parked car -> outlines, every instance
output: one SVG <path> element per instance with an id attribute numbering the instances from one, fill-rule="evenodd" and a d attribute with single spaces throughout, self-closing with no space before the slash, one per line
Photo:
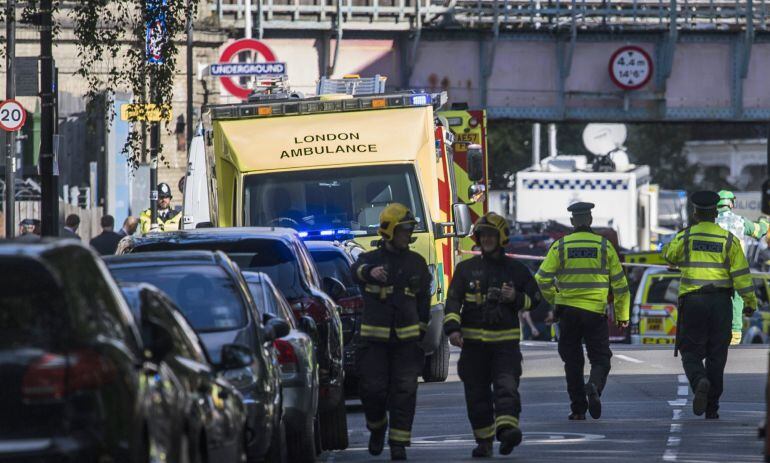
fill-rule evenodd
<path id="1" fill-rule="evenodd" d="M 246 458 L 247 426 L 247 412 L 240 393 L 216 371 L 198 337 L 174 303 L 156 287 L 148 284 L 125 283 L 120 285 L 124 296 L 130 307 L 136 323 L 140 328 L 142 339 L 153 373 L 148 379 L 156 393 L 149 413 L 150 423 L 156 424 L 156 434 L 162 435 L 165 444 L 163 453 L 168 461 L 181 462 L 195 461 L 196 455 L 203 461 L 241 462 Z M 253 363 L 253 355 L 248 347 L 238 344 L 222 346 L 221 363 L 218 367 L 225 370 L 247 368 Z"/>
<path id="2" fill-rule="evenodd" d="M 283 413 L 286 424 L 287 442 L 292 442 L 288 449 L 288 460 L 296 463 L 313 462 L 321 447 L 316 447 L 316 436 L 319 432 L 317 416 L 318 396 L 318 370 L 315 358 L 313 338 L 317 336 L 317 328 L 313 319 L 307 316 L 296 319 L 288 303 L 273 284 L 269 276 L 263 273 L 242 272 L 261 315 L 265 319 L 279 318 L 288 324 L 290 328 L 289 334 L 273 341 L 280 367 L 283 396 Z"/>
<path id="3" fill-rule="evenodd" d="M 242 270 L 266 273 L 286 298 L 298 318 L 307 315 L 313 318 L 318 328 L 318 341 L 315 345 L 319 376 L 319 417 L 323 450 L 345 449 L 348 444 L 347 421 L 344 397 L 343 340 L 341 320 L 335 300 L 344 296 L 345 288 L 339 281 L 332 278 L 321 278 L 306 247 L 295 230 L 284 228 L 244 227 L 188 230 L 160 233 L 124 241 L 119 253 L 139 253 L 180 250 L 219 250 L 227 254 Z"/>
<path id="4" fill-rule="evenodd" d="M 193 252 L 166 252 L 111 256 L 105 259 L 115 279 L 121 282 L 151 283 L 166 293 L 179 308 L 202 341 L 213 363 L 221 366 L 224 345 L 241 344 L 248 347 L 254 353 L 252 366 L 243 368 L 223 369 L 222 374 L 243 396 L 248 413 L 249 440 L 247 450 L 249 462 L 264 458 L 276 462 L 285 460 L 285 432 L 282 417 L 282 399 L 279 373 L 268 343 L 272 336 L 266 334 L 248 288 L 237 266 L 222 252 L 197 251 Z M 286 334 L 289 326 L 276 319 L 268 328 L 279 337 Z"/>
<path id="5" fill-rule="evenodd" d="M 634 298 L 631 314 L 631 322 L 632 344 L 671 344 L 675 343 L 678 297 L 680 278 L 680 271 L 661 268 L 649 268 L 643 274 Z M 744 317 L 742 344 L 770 344 L 770 274 L 766 273 L 752 272 L 755 292 L 759 303 L 758 310 L 750 317 Z"/>
<path id="6" fill-rule="evenodd" d="M 165 452 L 163 439 L 155 441 L 156 431 L 169 426 L 169 417 L 149 418 L 153 395 L 162 392 L 156 384 L 146 382 L 152 375 L 144 361 L 142 341 L 127 305 L 109 272 L 94 253 L 76 241 L 42 241 L 32 244 L 6 241 L 0 243 L 0 460 L 48 462 L 72 461 L 87 462 L 103 461 L 141 463 L 148 461 L 151 447 Z"/>
<path id="7" fill-rule="evenodd" d="M 358 378 L 355 369 L 355 356 L 356 344 L 360 330 L 361 320 L 364 303 L 360 288 L 352 278 L 351 267 L 360 253 L 365 251 L 362 247 L 333 241 L 304 241 L 321 276 L 335 278 L 345 286 L 345 293 L 337 302 L 340 308 L 340 313 L 342 324 L 344 348 L 345 388 L 347 397 L 357 395 Z"/>

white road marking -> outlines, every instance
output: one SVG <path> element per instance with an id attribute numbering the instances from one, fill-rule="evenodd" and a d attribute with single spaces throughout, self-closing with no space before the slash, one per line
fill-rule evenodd
<path id="1" fill-rule="evenodd" d="M 684 385 L 680 385 L 678 388 L 678 395 L 681 396 L 689 396 L 689 386 Z"/>
<path id="2" fill-rule="evenodd" d="M 687 402 L 687 401 L 686 397 L 682 399 L 672 400 L 668 401 L 669 405 L 673 407 L 675 406 L 677 407 L 681 407 L 685 406 Z"/>
<path id="3" fill-rule="evenodd" d="M 669 436 L 668 439 L 667 444 L 669 447 L 674 446 L 678 446 L 680 443 L 681 442 L 681 438 L 672 436 Z"/>
<path id="4" fill-rule="evenodd" d="M 670 429 L 670 433 L 676 433 L 681 431 L 682 425 L 683 424 L 673 424 L 672 422 Z M 681 409 L 680 412 L 681 414 Z"/>
<path id="5" fill-rule="evenodd" d="M 673 461 L 673 462 L 677 461 L 677 456 L 678 452 L 674 449 L 666 449 L 666 450 L 663 456 L 663 460 L 666 461 Z"/>
<path id="6" fill-rule="evenodd" d="M 686 376 L 687 375 L 678 375 L 678 379 L 679 383 L 689 384 L 689 382 Z"/>
<path id="7" fill-rule="evenodd" d="M 633 363 L 639 364 L 644 363 L 644 361 L 628 356 L 621 354 L 615 354 L 615 357 L 619 359 Z"/>
<path id="8" fill-rule="evenodd" d="M 674 409 L 673 412 L 672 420 L 677 420 L 681 419 L 682 411 L 681 409 Z"/>

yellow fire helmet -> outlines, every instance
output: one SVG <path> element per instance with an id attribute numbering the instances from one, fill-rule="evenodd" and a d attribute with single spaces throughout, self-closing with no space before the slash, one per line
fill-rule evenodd
<path id="1" fill-rule="evenodd" d="M 398 203 L 391 203 L 380 213 L 380 223 L 378 233 L 387 241 L 392 241 L 396 227 L 403 225 L 413 225 L 417 223 L 413 214 L 406 206 Z"/>
<path id="2" fill-rule="evenodd" d="M 489 212 L 483 216 L 474 224 L 473 235 L 475 242 L 479 244 L 478 232 L 483 229 L 488 229 L 496 231 L 499 237 L 499 243 L 502 248 L 510 242 L 510 228 L 505 218 L 493 212 Z"/>

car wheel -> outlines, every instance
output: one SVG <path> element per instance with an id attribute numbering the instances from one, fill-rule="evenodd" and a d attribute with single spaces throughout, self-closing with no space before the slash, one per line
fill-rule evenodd
<path id="1" fill-rule="evenodd" d="M 265 458 L 265 463 L 287 463 L 286 446 L 287 439 L 286 432 L 286 428 L 283 420 L 281 420 L 278 429 L 274 430 L 271 440 L 271 443 Z"/>
<path id="2" fill-rule="evenodd" d="M 426 357 L 422 375 L 425 382 L 443 382 L 448 378 L 449 368 L 450 350 L 447 337 L 443 334 L 438 347 L 432 355 Z"/>
<path id="3" fill-rule="evenodd" d="M 313 416 L 308 416 L 298 430 L 288 425 L 286 430 L 287 442 L 293 443 L 288 449 L 288 458 L 290 462 L 305 463 L 309 463 L 315 461 L 316 452 L 315 443 L 315 421 Z"/>
<path id="4" fill-rule="evenodd" d="M 320 414 L 321 441 L 323 450 L 345 450 L 348 446 L 348 433 L 347 418 L 344 398 L 342 398 L 336 407 L 330 411 Z"/>

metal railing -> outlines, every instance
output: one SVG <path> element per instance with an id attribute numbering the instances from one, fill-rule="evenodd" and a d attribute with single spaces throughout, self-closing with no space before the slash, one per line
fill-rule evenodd
<path id="1" fill-rule="evenodd" d="M 504 29 L 553 29 L 575 27 L 584 29 L 643 30 L 669 29 L 673 23 L 680 30 L 742 30 L 751 22 L 756 30 L 766 30 L 770 24 L 770 0 L 737 1 L 733 0 L 253 0 L 253 10 L 264 25 L 274 28 L 292 28 L 291 23 L 302 23 L 302 27 L 315 28 L 307 23 L 328 24 L 336 17 L 341 17 L 347 29 L 348 24 L 369 24 L 376 29 L 387 23 L 406 25 L 421 23 L 425 27 L 492 28 L 495 24 Z M 225 22 L 242 20 L 244 12 L 244 0 L 210 0 L 209 8 Z"/>

